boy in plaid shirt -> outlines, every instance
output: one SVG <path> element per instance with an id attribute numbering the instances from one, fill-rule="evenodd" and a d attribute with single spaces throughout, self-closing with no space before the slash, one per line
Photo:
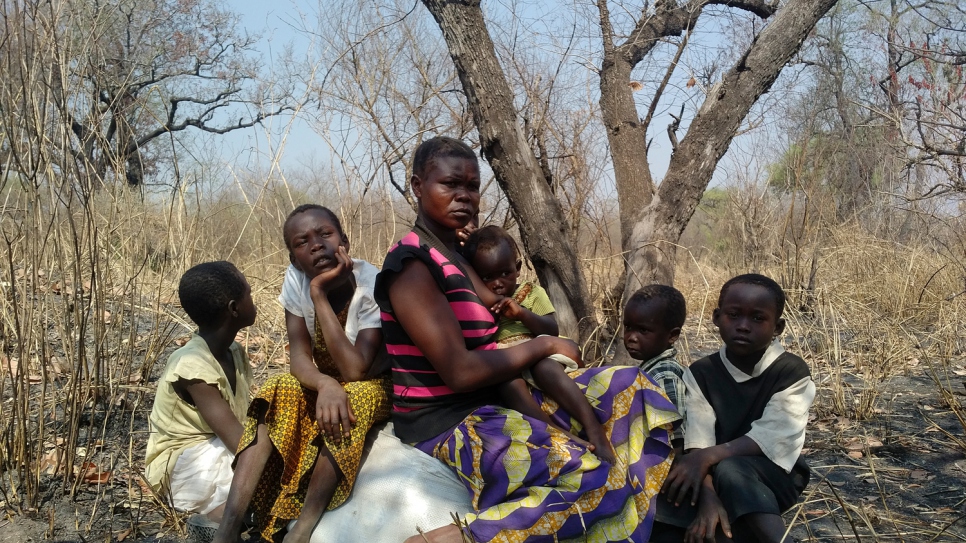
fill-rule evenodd
<path id="1" fill-rule="evenodd" d="M 676 350 L 673 346 L 680 335 L 686 316 L 686 303 L 682 294 L 677 289 L 665 285 L 653 284 L 643 287 L 634 293 L 625 307 L 623 340 L 625 348 L 633 359 L 641 361 L 639 367 L 664 389 L 668 398 L 676 407 L 683 420 L 685 415 L 685 385 L 683 379 L 685 370 L 676 360 Z M 681 421 L 675 423 L 671 437 L 676 456 L 683 452 L 684 428 Z"/>

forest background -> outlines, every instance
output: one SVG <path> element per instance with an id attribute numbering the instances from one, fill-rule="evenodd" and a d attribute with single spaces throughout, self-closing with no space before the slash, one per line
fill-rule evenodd
<path id="1" fill-rule="evenodd" d="M 529 256 L 526 274 L 547 285 L 565 327 L 598 362 L 622 361 L 619 336 L 622 300 L 643 282 L 673 282 L 687 297 L 690 316 L 680 351 L 685 362 L 713 350 L 717 338 L 708 318 L 723 280 L 753 270 L 777 278 L 789 294 L 787 346 L 807 358 L 820 389 L 807 448 L 816 476 L 804 502 L 787 517 L 797 537 L 818 540 L 962 540 L 966 485 L 963 338 L 959 325 L 966 289 L 966 240 L 962 237 L 966 170 L 966 9 L 958 0 L 705 0 L 444 3 L 334 0 L 276 8 L 261 29 L 219 0 L 1 0 L 0 5 L 0 377 L 0 525 L 16 538 L 83 540 L 178 536 L 182 519 L 146 488 L 140 474 L 155 380 L 166 357 L 193 329 L 177 302 L 176 284 L 183 270 L 200 261 L 226 259 L 235 262 L 252 283 L 260 319 L 242 335 L 259 378 L 288 369 L 282 311 L 275 300 L 288 259 L 279 231 L 287 212 L 301 202 L 319 202 L 339 212 L 356 256 L 380 264 L 389 244 L 406 232 L 414 216 L 408 166 L 417 143 L 438 133 L 464 138 L 485 157 L 482 214 L 518 234 Z"/>

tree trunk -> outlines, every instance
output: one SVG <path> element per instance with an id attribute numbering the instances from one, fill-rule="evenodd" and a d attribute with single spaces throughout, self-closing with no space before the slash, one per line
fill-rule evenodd
<path id="1" fill-rule="evenodd" d="M 522 131 L 514 104 L 514 95 L 499 63 L 482 14 L 479 1 L 450 2 L 445 0 L 422 0 L 439 25 L 458 73 L 479 133 L 483 154 L 488 161 L 498 182 L 507 195 L 520 230 L 525 249 L 553 303 L 562 334 L 587 340 L 596 328 L 596 321 L 575 248 L 569 242 L 567 224 L 558 201 L 554 196 Z"/>
<path id="2" fill-rule="evenodd" d="M 711 91 L 671 158 L 668 171 L 651 203 L 643 210 L 641 219 L 634 226 L 624 248 L 628 255 L 628 273 L 625 280 L 624 300 L 643 284 L 649 282 L 672 283 L 677 243 L 709 183 L 719 160 L 726 151 L 742 121 L 760 96 L 769 90 L 785 65 L 798 50 L 806 37 L 837 0 L 796 0 L 786 4 L 756 38 L 748 51 Z"/>

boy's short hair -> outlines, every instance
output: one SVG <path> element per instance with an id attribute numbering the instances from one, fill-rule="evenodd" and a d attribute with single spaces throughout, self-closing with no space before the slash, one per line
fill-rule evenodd
<path id="1" fill-rule="evenodd" d="M 241 299 L 244 294 L 246 284 L 242 274 L 233 263 L 225 261 L 200 263 L 186 271 L 179 281 L 179 297 L 182 307 L 191 319 L 200 326 L 215 324 L 230 301 Z"/>
<path id="2" fill-rule="evenodd" d="M 683 327 L 686 319 L 686 302 L 682 293 L 673 287 L 659 284 L 651 284 L 641 288 L 634 293 L 627 302 L 627 307 L 637 304 L 642 304 L 654 300 L 664 303 L 663 324 L 668 330 Z"/>
<path id="3" fill-rule="evenodd" d="M 443 136 L 437 136 L 421 143 L 417 148 L 414 154 L 412 164 L 412 175 L 422 177 L 431 162 L 439 158 L 454 157 L 477 161 L 477 157 L 473 150 L 465 143 L 459 139 Z"/>
<path id="4" fill-rule="evenodd" d="M 291 211 L 286 218 L 282 226 L 283 238 L 287 248 L 291 249 L 289 241 L 286 232 L 289 222 L 297 215 L 310 211 L 319 211 L 327 215 L 339 232 L 340 236 L 344 236 L 344 232 L 342 228 L 340 220 L 334 212 L 328 208 L 324 206 L 316 204 L 301 204 Z"/>
<path id="5" fill-rule="evenodd" d="M 725 295 L 728 289 L 732 286 L 738 284 L 747 284 L 760 286 L 764 288 L 771 294 L 776 306 L 777 312 L 776 318 L 780 318 L 783 313 L 786 301 L 786 296 L 781 286 L 774 280 L 764 275 L 753 273 L 749 273 L 736 276 L 728 280 L 721 288 L 718 301 L 718 306 L 721 306 Z"/>
<path id="6" fill-rule="evenodd" d="M 507 231 L 496 225 L 487 225 L 472 232 L 468 238 L 463 248 L 462 254 L 471 263 L 479 252 L 487 252 L 492 251 L 498 248 L 504 243 L 508 245 L 516 258 L 520 258 L 520 252 L 515 240 Z"/>

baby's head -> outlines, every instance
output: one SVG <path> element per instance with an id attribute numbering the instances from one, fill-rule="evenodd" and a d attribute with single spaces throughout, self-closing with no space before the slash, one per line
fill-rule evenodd
<path id="1" fill-rule="evenodd" d="M 495 225 L 489 225 L 474 231 L 467 240 L 463 250 L 464 255 L 489 289 L 495 294 L 505 296 L 512 296 L 516 289 L 522 263 L 516 241 L 502 228 Z"/>
<path id="2" fill-rule="evenodd" d="M 713 314 L 713 320 L 727 348 L 729 356 L 743 357 L 763 352 L 784 329 L 785 322 L 782 316 L 785 304 L 785 295 L 779 284 L 768 277 L 758 274 L 743 274 L 730 279 L 722 286 L 718 301 L 718 305 Z"/>
<path id="3" fill-rule="evenodd" d="M 679 337 L 686 318 L 686 303 L 682 293 L 670 286 L 654 284 L 643 287 L 634 293 L 628 301 L 624 313 L 624 346 L 632 358 L 638 360 L 649 360 L 658 356 L 666 350 L 672 347 Z"/>
<path id="4" fill-rule="evenodd" d="M 348 251 L 349 243 L 338 218 L 330 209 L 316 204 L 304 204 L 295 208 L 288 216 L 283 226 L 283 237 L 289 252 L 290 262 L 309 277 L 314 277 L 320 273 L 337 265 L 335 254 L 340 244 Z"/>
<path id="5" fill-rule="evenodd" d="M 224 323 L 226 319 L 231 321 L 239 330 L 254 323 L 257 311 L 251 296 L 251 289 L 245 277 L 232 263 L 225 261 L 201 263 L 186 271 L 179 282 L 179 297 L 182 307 L 191 319 L 201 328 L 214 328 Z"/>

